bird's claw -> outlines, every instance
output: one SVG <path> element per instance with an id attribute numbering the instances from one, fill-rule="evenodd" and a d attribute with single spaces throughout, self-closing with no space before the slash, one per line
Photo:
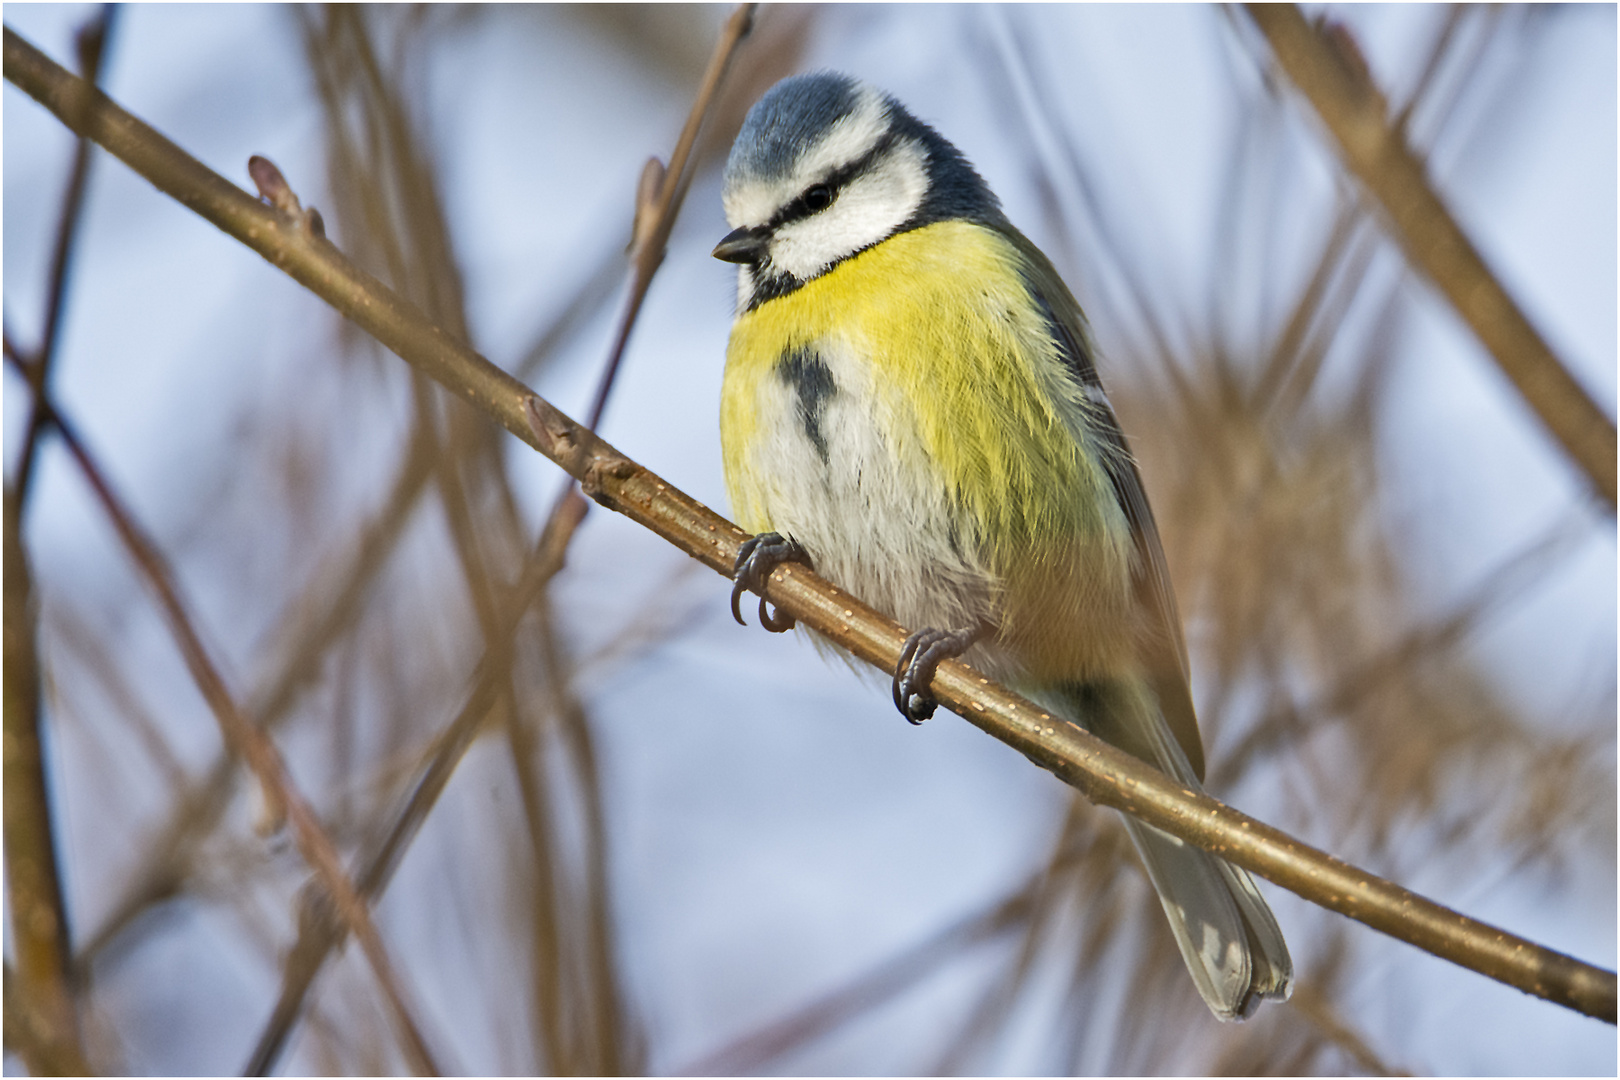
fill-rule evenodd
<path id="1" fill-rule="evenodd" d="M 982 635 L 982 629 L 945 630 L 934 628 L 926 628 L 909 635 L 903 647 L 893 675 L 893 693 L 895 706 L 910 723 L 918 726 L 935 714 L 937 703 L 928 690 L 939 664 L 945 660 L 960 656 Z"/>
<path id="2" fill-rule="evenodd" d="M 800 544 L 775 532 L 767 532 L 748 538 L 741 547 L 734 567 L 734 585 L 731 596 L 731 610 L 735 620 L 741 625 L 747 625 L 740 611 L 739 603 L 743 592 L 752 590 L 760 595 L 758 612 L 761 625 L 770 632 L 783 633 L 795 625 L 795 618 L 779 611 L 772 615 L 764 594 L 766 582 L 776 567 L 786 562 L 798 562 L 810 567 L 812 559 Z"/>

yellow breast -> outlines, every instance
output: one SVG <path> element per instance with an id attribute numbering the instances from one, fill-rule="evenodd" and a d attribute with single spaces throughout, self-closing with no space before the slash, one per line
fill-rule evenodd
<path id="1" fill-rule="evenodd" d="M 793 291 L 738 316 L 731 336 L 721 402 L 722 444 L 732 510 L 744 528 L 814 533 L 823 551 L 798 534 L 820 563 L 841 565 L 845 585 L 903 621 L 931 614 L 927 604 L 908 602 L 906 573 L 921 575 L 914 591 L 943 588 L 969 571 L 951 568 L 930 586 L 931 568 L 886 565 L 902 561 L 949 561 L 948 548 L 965 548 L 963 566 L 984 568 L 997 612 L 1016 624 L 1022 653 L 1053 630 L 1072 640 L 1076 622 L 1120 612 L 1128 605 L 1129 536 L 1084 421 L 1088 407 L 1020 273 L 1022 255 L 1006 236 L 973 223 L 950 220 L 896 235 Z M 834 385 L 816 455 L 784 434 L 796 416 L 781 366 L 796 354 L 822 357 Z M 879 518 L 938 535 L 933 547 L 864 541 L 858 534 Z M 868 491 L 856 494 L 851 487 L 869 475 Z"/>
<path id="2" fill-rule="evenodd" d="M 728 478 L 741 476 L 750 447 L 760 442 L 758 392 L 785 356 L 802 347 L 859 355 L 889 400 L 872 404 L 896 455 L 920 452 L 936 465 L 940 479 L 988 534 L 1007 539 L 1100 526 L 1093 512 L 1108 483 L 1095 462 L 1080 452 L 1074 429 L 1084 399 L 1064 373 L 1057 349 L 1019 274 L 1020 255 L 1008 240 L 992 230 L 968 222 L 947 221 L 896 235 L 789 294 L 739 316 L 732 333 L 722 400 L 722 425 Z"/>

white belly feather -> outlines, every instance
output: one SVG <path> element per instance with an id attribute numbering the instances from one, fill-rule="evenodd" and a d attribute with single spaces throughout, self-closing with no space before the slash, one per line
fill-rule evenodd
<path id="1" fill-rule="evenodd" d="M 965 534 L 972 524 L 947 502 L 950 488 L 926 455 L 911 406 L 899 395 L 873 378 L 877 369 L 836 339 L 824 339 L 757 383 L 758 438 L 750 448 L 744 483 L 750 487 L 771 528 L 801 543 L 811 553 L 819 573 L 909 627 L 962 628 L 986 621 L 992 612 L 992 576 L 978 557 L 979 537 Z"/>

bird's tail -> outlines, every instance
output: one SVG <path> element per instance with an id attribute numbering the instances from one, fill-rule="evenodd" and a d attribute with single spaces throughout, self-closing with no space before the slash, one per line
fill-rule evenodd
<path id="1" fill-rule="evenodd" d="M 1123 814 L 1126 825 L 1169 920 L 1176 941 L 1199 992 L 1218 1018 L 1232 1021 L 1250 1016 L 1263 998 L 1285 999 L 1292 990 L 1292 962 L 1277 922 L 1247 871 L 1158 829 Z M 1150 689 L 1139 680 L 1119 680 L 1065 688 L 1062 696 L 1074 715 L 1091 733 L 1151 763 L 1195 791 L 1203 790 L 1186 756 L 1162 718 Z"/>

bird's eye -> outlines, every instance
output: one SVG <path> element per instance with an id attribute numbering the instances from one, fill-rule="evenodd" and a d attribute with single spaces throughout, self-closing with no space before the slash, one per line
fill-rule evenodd
<path id="1" fill-rule="evenodd" d="M 818 184 L 807 189 L 803 196 L 803 200 L 806 207 L 812 213 L 821 211 L 831 204 L 833 198 L 833 194 L 829 186 L 824 184 Z"/>

